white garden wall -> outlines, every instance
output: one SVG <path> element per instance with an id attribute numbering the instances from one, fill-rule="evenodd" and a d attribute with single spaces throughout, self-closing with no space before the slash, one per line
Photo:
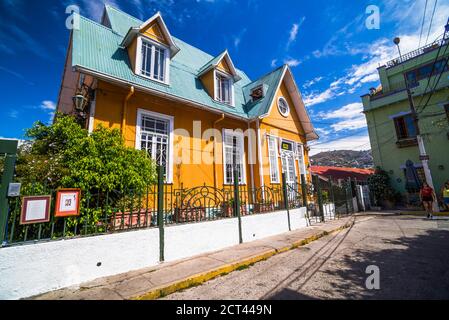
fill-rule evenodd
<path id="1" fill-rule="evenodd" d="M 19 299 L 62 288 L 76 285 L 102 277 L 113 275 L 139 269 L 158 264 L 159 260 L 159 229 L 148 229 L 146 230 L 84 238 L 18 246 L 0 249 L 0 299 Z M 101 266 L 96 265 L 101 262 Z"/>
<path id="2" fill-rule="evenodd" d="M 159 232 L 157 228 L 100 236 L 10 247 L 0 249 L 0 299 L 19 299 L 66 287 L 73 286 L 99 278 L 157 265 L 159 261 Z M 165 261 L 172 261 L 226 248 L 239 243 L 238 224 L 238 218 L 192 224 L 169 226 L 165 227 Z M 242 217 L 243 242 L 247 242 L 283 233 L 288 232 L 287 211 Z M 290 211 L 292 231 L 307 226 L 305 215 L 305 208 Z"/>
<path id="3" fill-rule="evenodd" d="M 229 219 L 207 222 L 174 226 L 165 228 L 165 261 L 171 261 L 193 256 L 203 253 L 214 251 L 239 244 L 238 223 L 238 219 Z"/>

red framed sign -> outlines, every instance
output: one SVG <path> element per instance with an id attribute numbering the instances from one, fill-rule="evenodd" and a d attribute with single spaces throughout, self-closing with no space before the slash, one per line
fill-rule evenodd
<path id="1" fill-rule="evenodd" d="M 23 197 L 20 223 L 21 225 L 42 223 L 50 221 L 50 214 L 51 196 L 29 196 Z"/>
<path id="2" fill-rule="evenodd" d="M 81 189 L 61 189 L 57 191 L 55 213 L 55 217 L 66 217 L 79 216 L 80 212 L 80 207 Z"/>

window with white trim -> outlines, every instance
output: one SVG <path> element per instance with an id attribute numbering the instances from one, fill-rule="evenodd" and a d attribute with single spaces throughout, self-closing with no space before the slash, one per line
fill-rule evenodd
<path id="1" fill-rule="evenodd" d="M 237 165 L 239 184 L 243 184 L 247 182 L 246 181 L 244 166 L 244 142 L 243 135 L 235 132 L 226 130 L 224 133 L 223 145 L 224 159 L 224 178 L 225 184 L 234 184 L 234 172 L 233 168 L 234 160 L 234 154 L 237 160 Z M 234 147 L 234 137 L 236 141 L 236 145 Z"/>
<path id="2" fill-rule="evenodd" d="M 167 82 L 167 74 L 168 70 L 167 65 L 168 49 L 158 45 L 154 42 L 140 38 L 141 44 L 140 67 L 140 71 L 138 68 L 138 72 L 142 75 L 151 79 L 163 82 Z"/>
<path id="3" fill-rule="evenodd" d="M 285 98 L 281 97 L 278 100 L 278 109 L 282 116 L 287 117 L 289 116 L 290 112 L 290 108 Z"/>
<path id="4" fill-rule="evenodd" d="M 225 104 L 232 105 L 233 103 L 233 89 L 232 78 L 222 73 L 216 71 L 215 76 L 215 84 L 216 86 L 215 90 L 216 90 L 215 96 L 216 100 L 220 102 Z"/>
<path id="5" fill-rule="evenodd" d="M 298 143 L 297 146 L 297 155 L 299 166 L 300 173 L 301 175 L 305 175 L 308 173 L 306 172 L 305 157 L 304 147 L 303 145 Z"/>
<path id="6" fill-rule="evenodd" d="M 157 164 L 166 168 L 165 177 L 169 172 L 169 157 L 170 135 L 170 120 L 156 118 L 145 114 L 142 114 L 140 118 L 140 149 L 145 150 L 148 154 Z"/>
<path id="7" fill-rule="evenodd" d="M 268 149 L 269 153 L 270 169 L 271 183 L 280 183 L 280 174 L 279 170 L 278 153 L 278 140 L 277 138 L 272 136 L 268 136 Z"/>

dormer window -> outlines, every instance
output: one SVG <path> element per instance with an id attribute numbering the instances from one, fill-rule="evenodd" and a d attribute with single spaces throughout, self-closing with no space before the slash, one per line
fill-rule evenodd
<path id="1" fill-rule="evenodd" d="M 252 97 L 252 101 L 255 102 L 263 98 L 265 94 L 264 93 L 264 87 L 263 85 L 259 85 L 251 90 L 251 92 L 250 96 Z"/>
<path id="2" fill-rule="evenodd" d="M 224 73 L 217 71 L 215 71 L 215 90 L 216 92 L 215 96 L 215 100 L 222 103 L 227 104 L 232 106 L 233 104 L 233 95 L 234 97 L 233 88 L 233 81 L 231 76 L 227 75 Z"/>
<path id="3" fill-rule="evenodd" d="M 168 80 L 169 56 L 169 49 L 164 46 L 153 41 L 139 36 L 138 41 L 138 46 L 141 48 L 137 50 L 139 54 L 137 62 L 137 73 L 145 77 L 168 84 Z"/>

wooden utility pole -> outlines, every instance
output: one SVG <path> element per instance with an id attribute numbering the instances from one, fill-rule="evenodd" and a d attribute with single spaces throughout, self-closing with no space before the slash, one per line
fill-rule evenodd
<path id="1" fill-rule="evenodd" d="M 411 113 L 414 123 L 416 130 L 416 136 L 419 149 L 419 157 L 422 164 L 427 184 L 433 189 L 435 190 L 431 173 L 429 165 L 429 157 L 426 152 L 423 138 L 420 131 L 418 115 L 415 107 L 413 98 L 412 93 L 410 89 L 409 83 L 404 73 L 405 84 Z M 433 207 L 433 212 L 439 212 L 438 200 L 434 198 Z M 401 52 L 399 47 L 400 39 L 395 37 L 394 42 L 398 48 L 400 58 L 402 58 Z"/>

